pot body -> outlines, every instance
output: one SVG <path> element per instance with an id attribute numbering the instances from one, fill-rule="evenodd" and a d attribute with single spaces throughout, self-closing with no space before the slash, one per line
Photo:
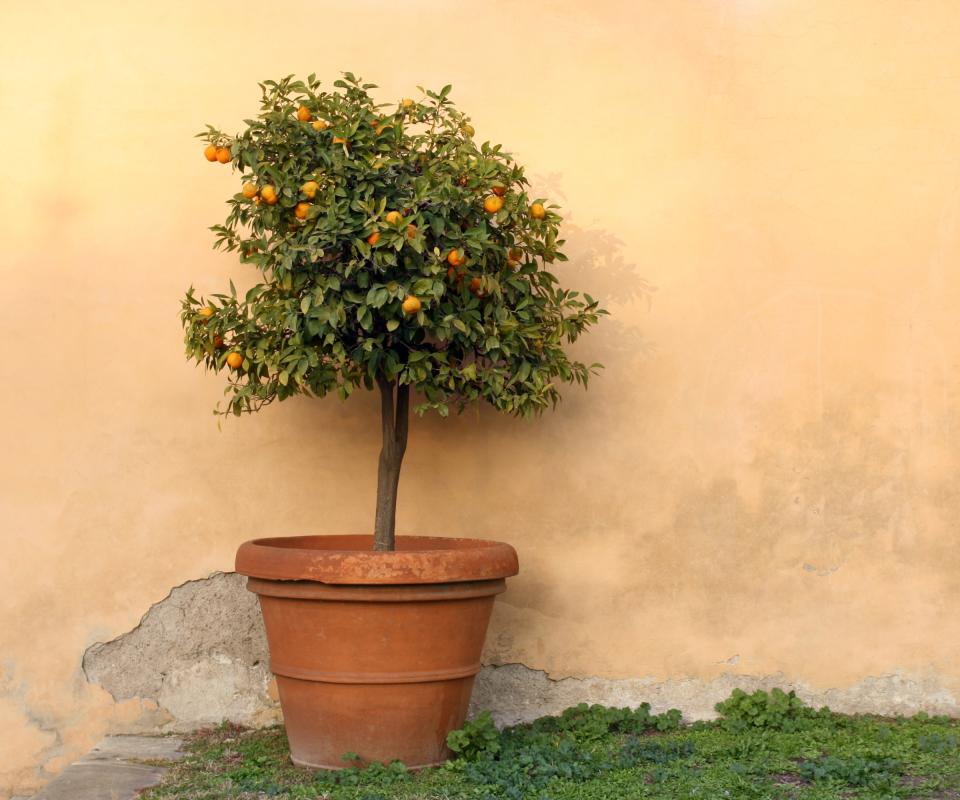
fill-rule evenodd
<path id="1" fill-rule="evenodd" d="M 445 736 L 464 722 L 496 593 L 504 591 L 506 574 L 516 574 L 516 553 L 507 545 L 476 540 L 398 537 L 398 551 L 383 554 L 354 548 L 372 537 L 294 537 L 256 540 L 241 547 L 237 559 L 238 571 L 248 575 L 248 586 L 259 598 L 293 762 L 315 768 L 338 769 L 357 763 L 344 761 L 343 754 L 356 752 L 363 763 L 400 760 L 412 768 L 442 763 L 448 755 Z M 296 568 L 292 550 L 305 551 Z M 276 569 L 290 572 L 290 579 L 278 579 Z M 251 546 L 263 549 L 251 554 Z"/>

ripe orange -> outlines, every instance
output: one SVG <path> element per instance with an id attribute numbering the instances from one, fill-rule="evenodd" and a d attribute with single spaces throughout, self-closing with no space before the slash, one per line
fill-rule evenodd
<path id="1" fill-rule="evenodd" d="M 229 163 L 232 158 L 231 153 L 229 148 L 225 147 L 219 147 L 216 152 L 216 157 L 217 161 L 223 164 Z"/>
<path id="2" fill-rule="evenodd" d="M 301 192 L 308 198 L 313 200 L 319 188 L 319 184 L 315 181 L 311 180 L 304 183 L 301 187 Z"/>
<path id="3" fill-rule="evenodd" d="M 273 205 L 277 203 L 278 199 L 276 188 L 272 185 L 267 185 L 262 188 L 260 194 L 264 202 L 265 202 L 269 205 Z"/>
<path id="4" fill-rule="evenodd" d="M 211 162 L 217 161 L 217 153 L 218 149 L 216 145 L 210 144 L 204 150 L 204 155 L 207 160 Z"/>
<path id="5" fill-rule="evenodd" d="M 257 195 L 258 191 L 256 185 L 252 183 L 248 182 L 243 184 L 241 192 L 244 197 L 248 199 L 252 199 Z"/>
<path id="6" fill-rule="evenodd" d="M 544 206 L 540 203 L 533 203 L 530 207 L 530 214 L 534 219 L 541 220 L 546 217 L 546 210 Z"/>
<path id="7" fill-rule="evenodd" d="M 198 312 L 199 316 L 205 320 L 210 318 L 214 315 L 215 311 L 214 307 L 205 306 L 200 308 Z"/>
<path id="8" fill-rule="evenodd" d="M 401 216 L 399 212 L 394 210 L 387 213 L 385 219 L 388 224 L 397 224 L 401 220 Z"/>
<path id="9" fill-rule="evenodd" d="M 492 187 L 492 191 L 494 195 L 501 198 L 505 195 L 506 191 L 506 187 L 498 184 Z"/>
<path id="10" fill-rule="evenodd" d="M 224 346 L 224 342 L 223 337 L 216 333 L 213 338 L 213 344 L 214 348 L 219 349 Z"/>
<path id="11" fill-rule="evenodd" d="M 464 273 L 452 266 L 447 269 L 447 276 L 450 281 L 455 279 L 458 285 L 462 283 L 464 277 Z"/>
<path id="12" fill-rule="evenodd" d="M 459 249 L 453 249 L 448 253 L 447 262 L 453 267 L 461 266 L 466 260 L 464 251 Z"/>
<path id="13" fill-rule="evenodd" d="M 491 214 L 495 214 L 502 208 L 504 203 L 503 199 L 495 195 L 488 195 L 484 200 L 483 206 L 485 211 Z"/>
<path id="14" fill-rule="evenodd" d="M 412 295 L 407 295 L 402 304 L 403 312 L 409 316 L 417 314 L 421 309 L 422 305 L 420 299 Z"/>
<path id="15" fill-rule="evenodd" d="M 307 218 L 311 204 L 307 202 L 299 202 L 296 206 L 294 212 L 297 219 L 304 220 Z"/>
<path id="16" fill-rule="evenodd" d="M 371 246 L 375 246 L 379 240 L 380 236 L 380 231 L 375 231 L 367 237 L 367 243 Z"/>
<path id="17" fill-rule="evenodd" d="M 313 129 L 317 131 L 322 131 L 329 127 L 329 121 L 322 119 L 318 119 L 312 122 Z"/>
<path id="18" fill-rule="evenodd" d="M 416 235 L 418 230 L 416 225 L 412 224 L 408 224 L 406 230 L 406 234 L 408 239 L 413 239 Z"/>
<path id="19" fill-rule="evenodd" d="M 477 295 L 480 293 L 481 281 L 480 277 L 473 277 L 470 282 L 469 287 L 470 291 Z"/>
<path id="20" fill-rule="evenodd" d="M 514 247 L 509 249 L 508 254 L 508 258 L 516 261 L 520 261 L 523 256 L 523 251 L 519 248 Z"/>
<path id="21" fill-rule="evenodd" d="M 234 351 L 229 354 L 226 359 L 226 362 L 228 366 L 234 369 L 239 369 L 243 362 L 243 357 L 241 353 Z"/>
<path id="22" fill-rule="evenodd" d="M 312 120 L 312 113 L 306 107 L 301 105 L 297 110 L 296 115 L 298 120 L 304 122 L 308 122 Z"/>

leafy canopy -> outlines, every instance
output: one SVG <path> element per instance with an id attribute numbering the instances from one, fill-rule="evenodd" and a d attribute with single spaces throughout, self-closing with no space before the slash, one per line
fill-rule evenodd
<path id="1" fill-rule="evenodd" d="M 217 147 L 241 177 L 242 189 L 230 199 L 226 222 L 213 227 L 217 247 L 239 252 L 241 261 L 259 270 L 259 282 L 240 297 L 231 281 L 230 292 L 199 299 L 192 288 L 181 305 L 188 357 L 228 376 L 227 406 L 218 412 L 240 414 L 299 393 L 320 396 L 335 391 L 345 399 L 360 385 L 371 389 L 378 378 L 412 386 L 425 400 L 416 410 L 436 409 L 442 415 L 482 398 L 499 410 L 523 416 L 539 412 L 559 401 L 558 382 L 585 383 L 598 366 L 571 360 L 562 348 L 606 313 L 591 296 L 562 289 L 546 265 L 565 260 L 559 235 L 560 215 L 542 198 L 529 197 L 523 169 L 500 145 L 475 144 L 472 125 L 449 99 L 450 86 L 393 105 L 376 104 L 368 90 L 375 88 L 347 73 L 326 92 L 312 74 L 304 82 L 290 78 L 262 83 L 261 113 L 233 138 L 210 126 L 199 137 L 207 141 L 210 159 Z"/>

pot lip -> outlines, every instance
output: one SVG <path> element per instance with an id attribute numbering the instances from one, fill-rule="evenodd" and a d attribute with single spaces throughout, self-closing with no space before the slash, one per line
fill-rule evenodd
<path id="1" fill-rule="evenodd" d="M 369 535 L 319 535 L 257 538 L 243 543 L 236 553 L 235 572 L 251 577 L 272 580 L 306 580 L 334 584 L 368 585 L 449 583 L 506 578 L 517 574 L 519 570 L 517 554 L 512 546 L 503 542 L 479 539 L 426 536 L 397 536 L 397 549 L 388 553 L 372 550 L 373 536 Z"/>

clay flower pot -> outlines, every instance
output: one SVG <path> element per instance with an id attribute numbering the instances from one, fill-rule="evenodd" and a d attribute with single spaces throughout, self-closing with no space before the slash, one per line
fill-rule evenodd
<path id="1" fill-rule="evenodd" d="M 400 760 L 414 768 L 442 763 L 447 756 L 446 733 L 463 725 L 495 596 L 505 590 L 505 578 L 518 573 L 517 553 L 508 544 L 482 540 L 429 537 L 397 537 L 395 552 L 374 552 L 371 536 L 304 536 L 257 539 L 242 544 L 236 556 L 236 571 L 248 577 L 248 590 L 258 594 L 293 761 L 307 767 L 337 769 L 351 766 L 341 756 L 352 751 L 364 762 Z"/>

